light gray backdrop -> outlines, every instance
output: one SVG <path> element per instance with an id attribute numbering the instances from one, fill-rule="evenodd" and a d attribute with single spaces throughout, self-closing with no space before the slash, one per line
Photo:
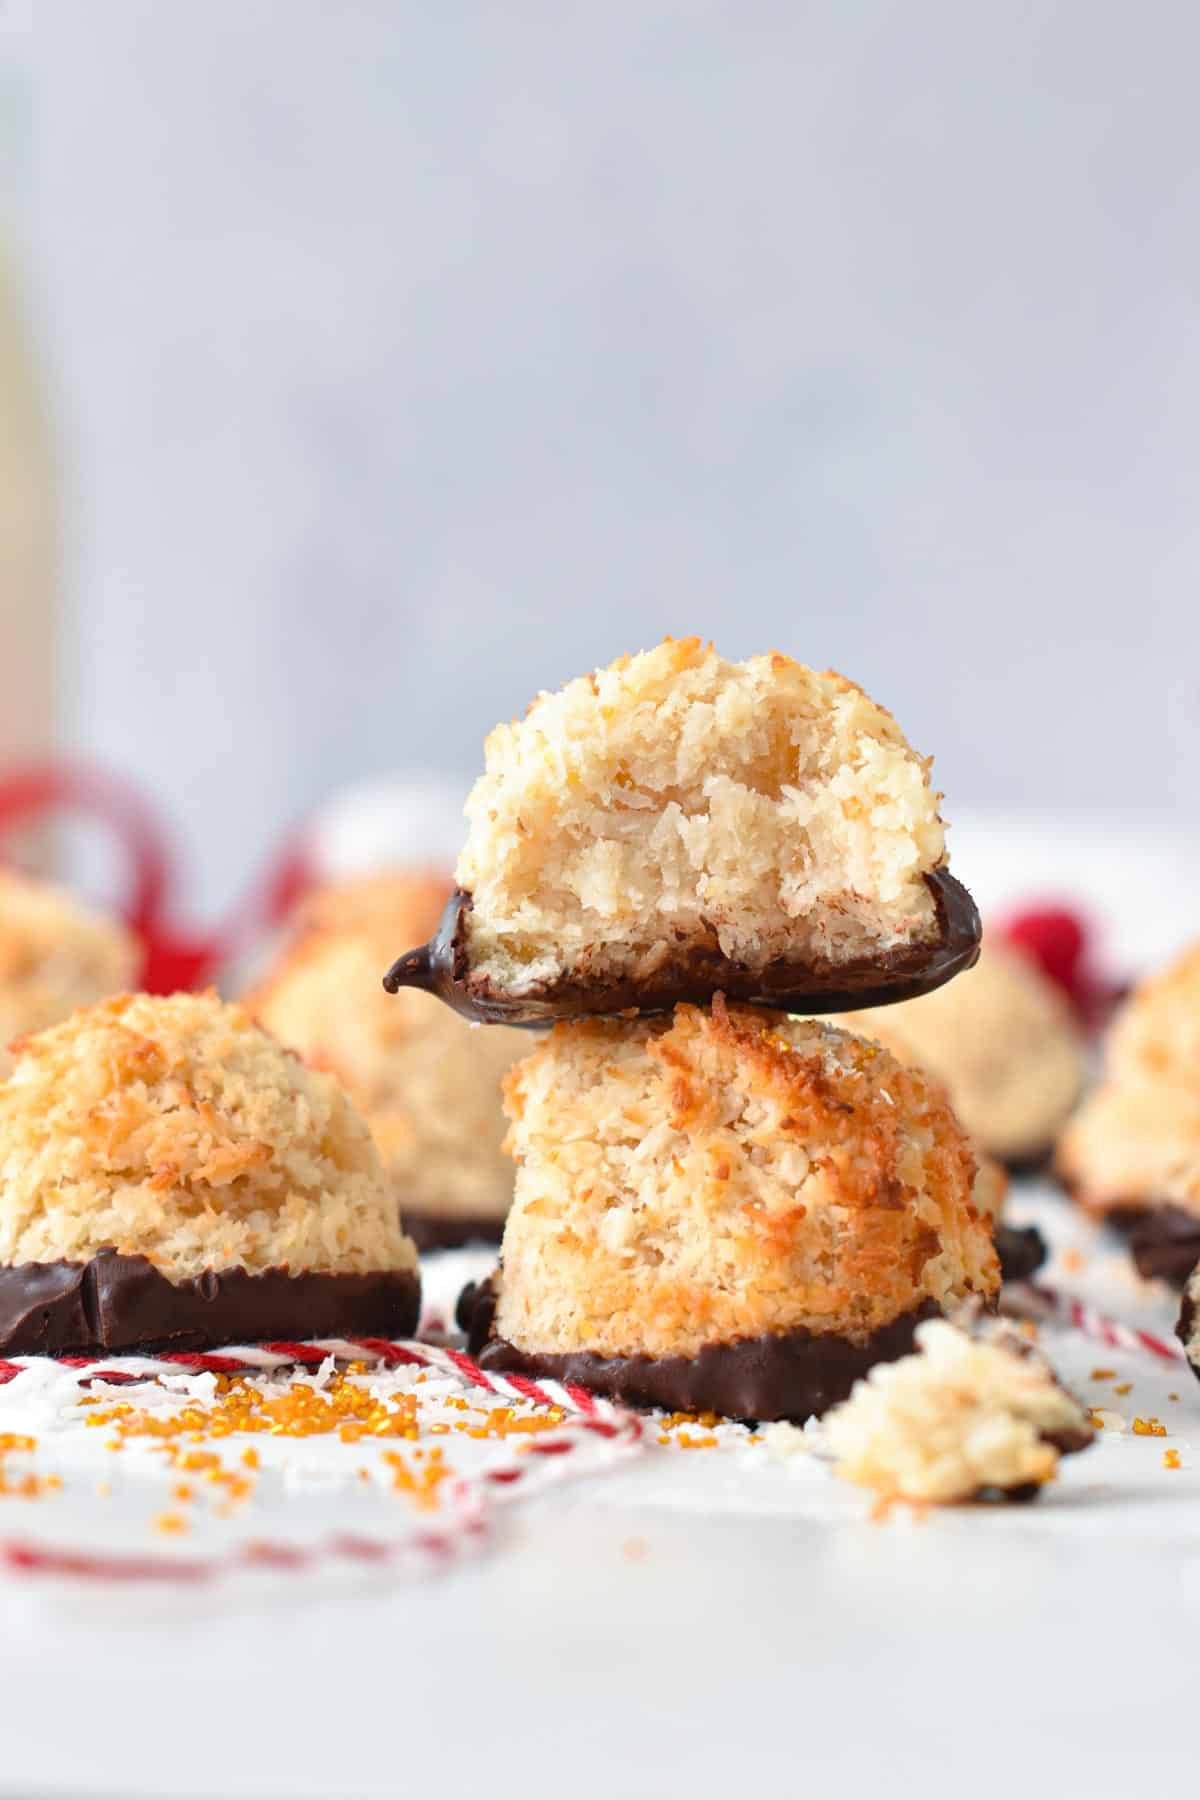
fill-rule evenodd
<path id="1" fill-rule="evenodd" d="M 35 284 L 68 478 L 69 738 L 147 781 L 185 828 L 207 906 L 223 900 L 290 819 L 350 775 L 413 762 L 470 772 L 485 728 L 543 686 L 671 631 L 710 634 L 731 655 L 774 646 L 845 669 L 892 705 L 961 805 L 1150 813 L 1192 828 L 1200 769 L 1196 96 L 1200 11 L 1191 4 L 644 0 L 485 4 L 303 0 L 44 0 L 30 43 L 40 170 Z"/>

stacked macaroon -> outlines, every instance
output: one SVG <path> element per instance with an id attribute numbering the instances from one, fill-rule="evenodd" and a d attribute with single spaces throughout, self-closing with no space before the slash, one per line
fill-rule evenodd
<path id="1" fill-rule="evenodd" d="M 398 961 L 388 987 L 424 987 L 475 1019 L 554 1025 L 505 1084 L 516 1190 L 495 1278 L 464 1296 L 461 1318 L 484 1366 L 566 1378 L 627 1401 L 757 1418 L 804 1418 L 840 1401 L 873 1363 L 907 1353 L 918 1322 L 997 1291 L 1000 1277 L 971 1144 L 937 1081 L 854 1034 L 790 1015 L 885 1003 L 933 988 L 976 958 L 979 918 L 945 867 L 944 832 L 928 770 L 891 717 L 851 683 L 773 654 L 733 665 L 696 640 L 672 641 L 536 699 L 523 720 L 494 731 L 468 809 L 469 835 L 441 933 Z"/>
<path id="2" fill-rule="evenodd" d="M 450 891 L 450 882 L 438 875 L 395 872 L 324 887 L 305 903 L 291 938 L 246 1004 L 267 1029 L 311 1066 L 326 1070 L 339 1080 L 370 1127 L 407 1230 L 421 1250 L 479 1240 L 498 1242 L 512 1197 L 513 1165 L 503 1151 L 502 1076 L 527 1044 L 519 1031 L 475 1029 L 428 996 L 409 989 L 392 1001 L 381 990 L 378 977 L 399 932 L 414 941 L 433 930 Z"/>

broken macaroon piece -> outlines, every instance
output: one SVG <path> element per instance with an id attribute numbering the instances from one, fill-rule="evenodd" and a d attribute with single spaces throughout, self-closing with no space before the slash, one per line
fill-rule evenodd
<path id="1" fill-rule="evenodd" d="M 731 664 L 697 639 L 672 640 L 536 698 L 523 719 L 495 729 L 487 741 L 485 767 L 468 800 L 469 835 L 456 872 L 458 889 L 435 938 L 395 962 L 384 985 L 425 988 L 471 1019 L 529 1025 L 579 1015 L 668 1009 L 679 1001 L 705 1003 L 717 992 L 791 1012 L 824 1012 L 885 1002 L 927 991 L 975 962 L 980 929 L 974 902 L 946 868 L 944 830 L 928 769 L 889 714 L 843 676 L 811 670 L 778 653 Z"/>
<path id="2" fill-rule="evenodd" d="M 1004 1321 L 988 1321 L 969 1313 L 963 1321 L 931 1320 L 917 1326 L 915 1353 L 874 1369 L 824 1421 L 824 1441 L 842 1478 L 875 1491 L 882 1503 L 954 1504 L 993 1499 L 1019 1501 L 1034 1499 L 1056 1475 L 1061 1457 L 1086 1449 L 1096 1435 L 1084 1408 L 1062 1385 L 1028 1339 Z"/>

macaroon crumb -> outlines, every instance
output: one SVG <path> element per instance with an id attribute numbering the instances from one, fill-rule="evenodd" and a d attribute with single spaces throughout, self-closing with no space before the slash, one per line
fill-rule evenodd
<path id="1" fill-rule="evenodd" d="M 897 1362 L 877 1366 L 825 1420 L 825 1438 L 841 1477 L 874 1490 L 884 1503 L 951 1504 L 990 1498 L 1030 1498 L 1056 1476 L 1061 1455 L 1085 1448 L 1094 1438 L 1087 1412 L 1059 1383 L 1047 1363 L 1005 1326 L 968 1320 L 968 1328 L 934 1319 L 917 1328 L 918 1352 Z"/>

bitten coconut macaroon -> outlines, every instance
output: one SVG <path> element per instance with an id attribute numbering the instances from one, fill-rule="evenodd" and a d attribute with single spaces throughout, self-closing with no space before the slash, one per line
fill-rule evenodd
<path id="1" fill-rule="evenodd" d="M 5 1046 L 20 1035 L 41 1030 L 66 1018 L 74 1009 L 128 988 L 136 980 L 141 954 L 136 939 L 123 925 L 89 910 L 49 883 L 0 870 L 0 1079 L 10 1071 L 13 1061 Z"/>
<path id="2" fill-rule="evenodd" d="M 696 638 L 665 643 L 536 698 L 523 719 L 495 729 L 486 744 L 485 768 L 468 801 L 469 834 L 456 871 L 458 893 L 433 943 L 400 958 L 387 977 L 389 988 L 424 986 L 472 1017 L 524 1023 L 635 1007 L 643 1011 L 724 994 L 793 1011 L 826 1011 L 924 992 L 975 960 L 980 924 L 972 901 L 946 869 L 944 831 L 926 760 L 915 753 L 892 716 L 839 674 L 816 672 L 776 653 L 732 664 Z"/>
<path id="3" fill-rule="evenodd" d="M 367 1127 L 333 1077 L 309 1070 L 253 1022 L 248 1012 L 207 995 L 142 996 L 104 1001 L 20 1045 L 14 1072 L 0 1087 L 0 1350 L 6 1353 L 178 1348 L 308 1336 L 407 1335 L 417 1323 L 420 1290 L 415 1247 L 402 1231 L 391 1190 Z"/>
<path id="4" fill-rule="evenodd" d="M 1200 1258 L 1200 947 L 1199 943 L 1137 989 L 1114 1020 L 1105 1042 L 1103 1079 L 1061 1133 L 1056 1155 L 1057 1173 L 1081 1206 L 1127 1233 L 1138 1271 L 1182 1284 Z"/>
<path id="5" fill-rule="evenodd" d="M 1081 1093 L 1086 1075 L 1086 1046 L 1065 997 L 1026 954 L 989 934 L 975 967 L 936 991 L 897 1005 L 843 1014 L 837 1022 L 883 1044 L 902 1061 L 922 1067 L 946 1084 L 958 1118 L 983 1152 L 1017 1169 L 1040 1163 L 1051 1155 L 1058 1133 Z"/>
<path id="6" fill-rule="evenodd" d="M 298 933 L 246 1003 L 269 1030 L 313 1066 L 326 1069 L 341 1082 L 370 1126 L 407 1230 L 422 1250 L 480 1239 L 498 1242 L 512 1197 L 514 1168 L 502 1149 L 505 1126 L 500 1093 L 501 1078 L 529 1041 L 518 1031 L 476 1029 L 426 994 L 408 990 L 391 999 L 380 988 L 380 976 L 398 931 L 418 938 L 434 928 L 450 889 L 444 878 L 396 873 L 334 886 L 315 895 L 301 913 Z"/>
<path id="7" fill-rule="evenodd" d="M 517 1187 L 495 1278 L 464 1296 L 459 1317 L 483 1366 L 573 1381 L 628 1402 L 760 1419 L 803 1419 L 840 1400 L 873 1363 L 908 1352 L 916 1324 L 974 1295 L 994 1296 L 1000 1280 L 990 1232 L 973 1199 L 976 1159 L 940 1088 L 878 1047 L 833 1028 L 752 1008 L 727 1007 L 719 996 L 710 1009 L 681 1004 L 671 1016 L 561 1024 L 510 1074 L 505 1088 Z"/>

